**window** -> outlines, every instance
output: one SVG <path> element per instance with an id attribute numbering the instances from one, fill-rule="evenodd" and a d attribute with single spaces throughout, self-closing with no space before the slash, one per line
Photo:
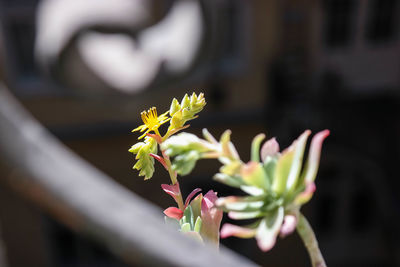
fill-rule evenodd
<path id="1" fill-rule="evenodd" d="M 373 42 L 384 42 L 389 40 L 394 37 L 395 29 L 395 15 L 397 10 L 397 6 L 396 6 L 399 2 L 396 0 L 370 0 L 369 12 L 366 35 L 367 39 Z"/>
<path id="2" fill-rule="evenodd" d="M 352 32 L 352 19 L 354 15 L 355 4 L 355 0 L 325 0 L 323 3 L 323 7 L 325 15 L 325 26 L 324 37 L 326 45 L 333 47 L 341 46 L 345 45 L 349 43 Z"/>

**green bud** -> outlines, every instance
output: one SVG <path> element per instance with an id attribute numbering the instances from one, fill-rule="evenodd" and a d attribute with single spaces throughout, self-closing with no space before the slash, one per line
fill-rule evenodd
<path id="1" fill-rule="evenodd" d="M 171 104 L 170 108 L 169 113 L 171 117 L 178 111 L 182 108 L 181 107 L 179 104 L 178 100 L 175 98 L 174 98 Z"/>

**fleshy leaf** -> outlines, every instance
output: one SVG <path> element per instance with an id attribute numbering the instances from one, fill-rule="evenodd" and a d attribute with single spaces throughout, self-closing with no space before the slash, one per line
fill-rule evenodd
<path id="1" fill-rule="evenodd" d="M 265 194 L 265 190 L 258 187 L 245 185 L 241 185 L 243 186 L 240 186 L 240 189 L 245 192 L 253 196 L 259 196 Z"/>
<path id="2" fill-rule="evenodd" d="M 237 211 L 231 211 L 228 213 L 228 217 L 235 220 L 240 220 L 253 219 L 261 217 L 265 215 L 266 214 L 260 211 L 247 211 L 243 212 Z"/>
<path id="3" fill-rule="evenodd" d="M 223 183 L 232 187 L 234 187 L 238 188 L 242 185 L 244 185 L 244 182 L 239 178 L 222 173 L 218 173 L 212 178 L 217 181 Z"/>
<path id="4" fill-rule="evenodd" d="M 260 161 L 260 145 L 261 143 L 265 138 L 266 137 L 265 134 L 259 134 L 253 139 L 251 147 L 251 161 L 258 162 Z"/>
<path id="5" fill-rule="evenodd" d="M 192 199 L 195 195 L 196 194 L 202 190 L 199 188 L 197 188 L 193 190 L 187 197 L 185 201 L 185 207 L 187 207 Z"/>
<path id="6" fill-rule="evenodd" d="M 268 156 L 272 156 L 276 155 L 279 151 L 279 144 L 276 140 L 276 138 L 272 138 L 265 142 L 261 149 L 261 160 L 264 162 L 267 157 Z"/>
<path id="7" fill-rule="evenodd" d="M 305 183 L 309 183 L 314 181 L 318 170 L 322 145 L 323 142 L 326 137 L 329 136 L 330 132 L 329 130 L 325 130 L 316 134 L 312 139 L 309 152 L 308 158 L 302 175 L 302 179 Z"/>
<path id="8" fill-rule="evenodd" d="M 229 197 L 225 197 L 219 198 L 216 202 L 217 206 L 229 211 L 256 211 L 261 209 L 261 208 L 264 204 L 263 198 L 257 197 L 249 197 L 227 196 Z"/>
<path id="9" fill-rule="evenodd" d="M 257 229 L 250 228 L 237 226 L 238 225 L 234 225 L 227 223 L 222 226 L 220 234 L 221 234 L 221 238 L 226 238 L 232 236 L 238 237 L 241 238 L 251 238 L 255 236 L 257 231 Z"/>
<path id="10" fill-rule="evenodd" d="M 285 237 L 293 232 L 296 228 L 297 224 L 297 220 L 296 216 L 292 214 L 289 214 L 284 216 L 284 220 L 280 230 L 280 236 L 281 238 Z"/>
<path id="11" fill-rule="evenodd" d="M 282 195 L 285 192 L 287 180 L 289 175 L 294 156 L 294 146 L 291 146 L 284 151 L 283 151 L 281 156 L 278 160 L 278 161 L 276 165 L 274 178 L 272 186 L 272 190 L 278 195 Z"/>
<path id="12" fill-rule="evenodd" d="M 306 184 L 305 190 L 301 193 L 295 198 L 294 203 L 297 205 L 302 205 L 308 202 L 311 198 L 316 189 L 315 183 L 313 182 Z"/>
<path id="13" fill-rule="evenodd" d="M 194 231 L 200 233 L 202 225 L 202 221 L 201 217 L 197 217 L 194 227 Z"/>
<path id="14" fill-rule="evenodd" d="M 265 252 L 271 249 L 274 245 L 276 241 L 276 238 L 280 230 L 284 217 L 284 208 L 280 206 L 272 216 L 268 216 L 261 220 L 260 224 L 258 227 L 256 235 L 257 242 L 260 249 Z"/>
<path id="15" fill-rule="evenodd" d="M 254 186 L 265 190 L 269 189 L 270 185 L 269 186 L 269 181 L 267 177 L 263 167 L 261 163 L 252 161 L 250 161 L 250 162 L 242 166 L 241 171 L 241 175 L 244 182 L 248 185 Z"/>
<path id="16" fill-rule="evenodd" d="M 190 203 L 190 205 L 192 209 L 192 211 L 194 218 L 201 217 L 201 208 L 203 196 L 202 194 L 198 194 Z"/>
<path id="17" fill-rule="evenodd" d="M 170 207 L 165 210 L 164 209 L 164 214 L 169 217 L 175 219 L 180 220 L 182 218 L 183 214 L 183 212 L 179 209 L 175 207 Z"/>
<path id="18" fill-rule="evenodd" d="M 172 197 L 173 197 L 176 203 L 179 204 L 178 202 L 178 198 L 181 194 L 180 189 L 178 181 L 175 185 L 162 184 L 161 186 L 164 191 Z"/>
<path id="19" fill-rule="evenodd" d="M 193 212 L 191 206 L 187 206 L 184 211 L 184 213 L 183 213 L 186 219 L 186 222 L 190 224 L 192 230 L 194 225 L 195 220 L 193 214 Z"/>
<path id="20" fill-rule="evenodd" d="M 278 160 L 279 155 L 278 154 L 274 156 L 267 156 L 264 160 L 263 166 L 267 177 L 270 185 L 271 184 L 272 186 L 275 177 L 275 173 L 276 167 Z"/>
<path id="21" fill-rule="evenodd" d="M 242 163 L 238 161 L 233 161 L 227 160 L 227 163 L 223 165 L 220 169 L 220 172 L 227 175 L 231 176 L 239 174 L 241 167 Z"/>
<path id="22" fill-rule="evenodd" d="M 169 138 L 161 145 L 162 151 L 163 149 L 168 156 L 182 155 L 180 154 L 186 153 L 190 151 L 195 151 L 199 153 L 213 151 L 216 149 L 215 146 L 208 142 L 197 137 L 196 135 L 184 132 Z"/>
<path id="23" fill-rule="evenodd" d="M 183 223 L 181 226 L 181 232 L 186 233 L 191 231 L 191 228 L 189 223 Z"/>
<path id="24" fill-rule="evenodd" d="M 173 159 L 172 168 L 175 172 L 176 171 L 179 175 L 184 176 L 190 173 L 194 168 L 198 159 L 200 159 L 200 153 L 197 153 L 199 152 L 192 150 L 194 151 L 189 151 L 186 153 L 181 154 L 177 156 Z"/>
<path id="25" fill-rule="evenodd" d="M 205 127 L 202 131 L 203 137 L 209 142 L 214 144 L 218 144 L 218 142 L 206 128 Z"/>
<path id="26" fill-rule="evenodd" d="M 307 139 L 311 132 L 310 130 L 306 130 L 293 144 L 294 148 L 294 155 L 287 181 L 286 186 L 286 190 L 290 191 L 294 190 L 294 188 L 297 182 L 298 177 L 302 167 L 303 159 L 304 152 Z"/>
<path id="27" fill-rule="evenodd" d="M 202 200 L 201 212 L 201 216 L 203 223 L 201 229 L 201 236 L 218 245 L 219 241 L 219 231 L 222 218 L 223 214 L 223 211 L 216 208 L 215 203 L 217 199 L 217 195 L 214 191 L 210 190 L 204 196 Z"/>

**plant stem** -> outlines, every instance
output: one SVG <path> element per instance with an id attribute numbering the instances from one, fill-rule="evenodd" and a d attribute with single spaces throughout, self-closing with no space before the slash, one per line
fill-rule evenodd
<path id="1" fill-rule="evenodd" d="M 171 181 L 173 185 L 177 184 L 177 174 L 176 172 L 172 170 L 172 165 L 170 160 L 168 156 L 166 155 L 165 155 L 164 151 L 161 151 L 166 164 L 167 168 Z M 182 194 L 179 194 L 177 197 L 178 206 L 183 212 L 184 210 L 184 204 L 182 196 Z M 179 190 L 181 193 L 180 189 Z M 178 185 L 179 187 L 179 184 Z"/>
<path id="2" fill-rule="evenodd" d="M 297 231 L 302 239 L 305 246 L 306 247 L 310 257 L 311 261 L 313 267 L 326 267 L 326 264 L 319 248 L 317 240 L 311 226 L 305 217 L 300 212 L 298 217 L 299 219 L 297 226 Z"/>

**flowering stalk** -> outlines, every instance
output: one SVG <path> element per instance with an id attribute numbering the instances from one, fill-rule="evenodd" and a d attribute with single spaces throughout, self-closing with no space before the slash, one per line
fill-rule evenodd
<path id="1" fill-rule="evenodd" d="M 179 188 L 179 184 L 177 181 L 177 172 L 172 169 L 172 165 L 170 160 L 168 156 L 165 154 L 163 150 L 160 152 L 162 152 L 163 158 L 172 183 L 172 185 L 177 185 Z M 181 194 L 177 195 L 177 202 L 179 209 L 183 210 L 184 208 L 183 199 Z M 180 189 L 179 190 L 180 192 Z"/>
<path id="2" fill-rule="evenodd" d="M 297 226 L 297 231 L 302 239 L 305 246 L 306 247 L 310 257 L 311 261 L 313 267 L 326 267 L 326 264 L 319 248 L 317 240 L 311 226 L 305 217 L 300 213 L 299 216 L 299 220 Z"/>
<path id="3" fill-rule="evenodd" d="M 211 190 L 204 195 L 200 193 L 201 189 L 197 188 L 189 194 L 184 203 L 179 184 L 177 174 L 180 173 L 180 168 L 171 163 L 170 156 L 165 150 L 164 143 L 168 141 L 172 135 L 188 127 L 185 123 L 190 120 L 195 119 L 206 103 L 203 94 L 196 95 L 194 92 L 191 96 L 185 95 L 180 104 L 175 98 L 171 103 L 170 110 L 159 116 L 155 107 L 141 113 L 141 118 L 144 124 L 133 130 L 145 133 L 139 139 L 145 138 L 143 142 L 139 142 L 131 147 L 129 151 L 135 154 L 137 161 L 133 168 L 139 170 L 139 175 L 145 176 L 145 180 L 151 178 L 154 172 L 154 160 L 159 161 L 168 172 L 171 180 L 171 184 L 161 184 L 162 189 L 174 199 L 178 207 L 170 207 L 164 210 L 165 218 L 167 223 L 177 226 L 180 231 L 188 236 L 201 241 L 205 238 L 218 246 L 219 242 L 219 230 L 222 217 L 222 211 L 215 208 L 215 203 L 217 199 L 216 193 Z M 159 131 L 159 127 L 163 124 L 169 122 L 170 124 L 166 132 L 163 137 Z M 161 156 L 157 154 L 158 145 L 161 152 Z"/>

